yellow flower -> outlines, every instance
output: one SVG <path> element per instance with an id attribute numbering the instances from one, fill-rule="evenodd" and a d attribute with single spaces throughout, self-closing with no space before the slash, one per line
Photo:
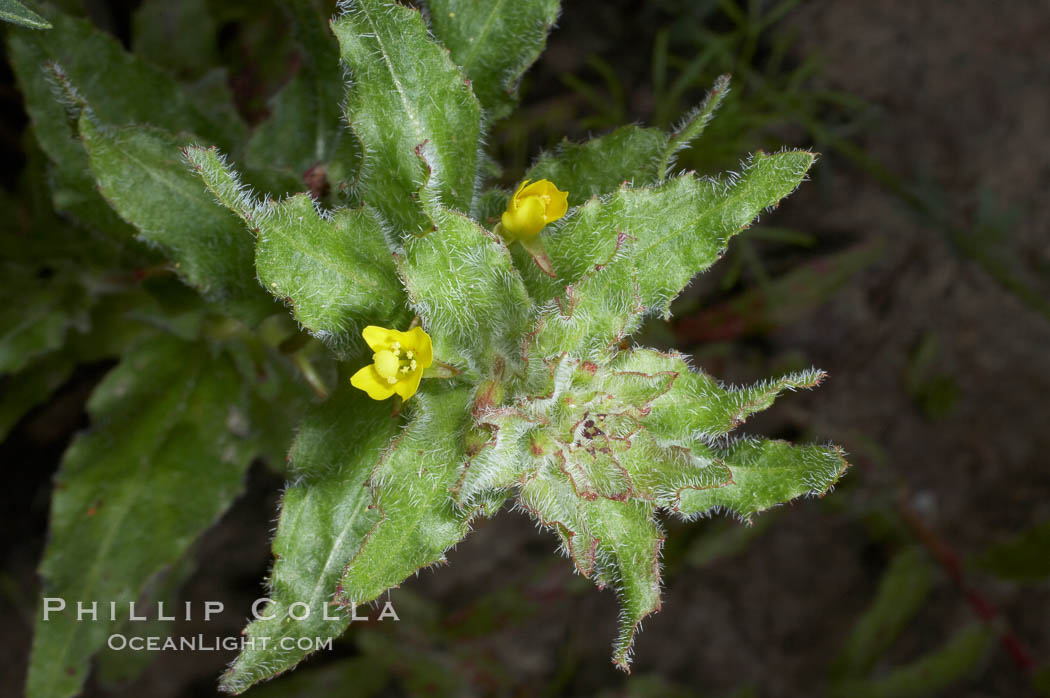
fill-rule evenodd
<path id="1" fill-rule="evenodd" d="M 432 341 L 429 335 L 419 327 L 403 332 L 375 326 L 366 326 L 361 334 L 374 353 L 373 363 L 357 371 L 351 378 L 351 385 L 365 391 L 373 400 L 384 400 L 396 393 L 405 401 L 417 392 L 423 370 L 431 366 L 433 359 Z"/>
<path id="2" fill-rule="evenodd" d="M 506 211 L 502 214 L 501 223 L 503 229 L 511 239 L 531 238 L 540 232 L 544 226 L 564 216 L 567 210 L 567 200 L 568 192 L 559 190 L 550 180 L 543 179 L 530 184 L 528 179 L 522 182 L 508 203 Z"/>

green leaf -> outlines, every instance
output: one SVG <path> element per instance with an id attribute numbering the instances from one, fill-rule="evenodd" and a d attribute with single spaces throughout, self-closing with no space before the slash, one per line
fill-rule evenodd
<path id="1" fill-rule="evenodd" d="M 368 485 L 373 470 L 401 424 L 384 405 L 370 400 L 364 393 L 346 385 L 325 402 L 313 408 L 304 419 L 289 455 L 294 480 L 283 496 L 276 537 L 273 544 L 275 562 L 269 581 L 269 603 L 259 611 L 263 619 L 254 621 L 246 628 L 246 636 L 256 644 L 245 648 L 220 681 L 223 690 L 239 694 L 252 685 L 292 668 L 309 653 L 292 643 L 290 648 L 281 647 L 281 638 L 329 638 L 339 636 L 351 622 L 351 614 L 333 603 L 342 574 L 381 515 L 372 506 L 372 495 Z M 290 615 L 304 616 L 300 601 L 309 609 L 309 616 L 298 621 Z"/>
<path id="2" fill-rule="evenodd" d="M 242 380 L 250 389 L 245 409 L 248 416 L 248 422 L 254 426 L 254 442 L 257 454 L 277 473 L 286 474 L 287 455 L 302 416 L 313 397 L 309 384 L 300 373 L 292 358 L 272 347 L 260 337 L 270 329 L 265 325 L 255 334 L 242 332 L 237 334 L 237 341 L 232 341 L 226 345 L 237 364 Z M 242 329 L 234 324 L 235 331 Z"/>
<path id="3" fill-rule="evenodd" d="M 688 444 L 698 441 L 714 444 L 754 414 L 770 407 L 782 392 L 817 387 L 826 375 L 823 371 L 812 369 L 741 387 L 724 386 L 709 375 L 691 368 L 683 355 L 672 353 L 667 354 L 647 349 L 637 349 L 619 355 L 612 365 L 616 370 L 649 374 L 669 372 L 676 377 L 667 392 L 653 399 L 649 413 L 642 420 L 644 425 L 658 440 L 668 443 Z"/>
<path id="4" fill-rule="evenodd" d="M 253 241 L 236 217 L 216 203 L 180 157 L 180 151 L 195 140 L 189 137 L 177 138 L 159 129 L 136 126 L 113 130 L 99 126 L 86 112 L 80 119 L 79 124 L 101 192 L 120 215 L 137 228 L 142 238 L 163 248 L 172 259 L 181 278 L 209 299 L 250 324 L 255 324 L 276 309 L 254 279 Z"/>
<path id="5" fill-rule="evenodd" d="M 570 350 L 574 355 L 604 363 L 613 355 L 626 338 L 640 327 L 645 307 L 640 296 L 638 280 L 633 268 L 623 263 L 615 266 L 600 266 L 578 284 L 566 286 L 563 294 L 539 308 L 537 327 L 529 346 L 528 353 L 542 359 Z"/>
<path id="6" fill-rule="evenodd" d="M 887 650 L 891 648 L 899 635 L 915 617 L 928 597 L 933 585 L 935 571 L 928 558 L 921 549 L 912 547 L 904 550 L 895 555 L 880 582 L 876 597 L 863 615 L 857 621 L 842 645 L 840 653 L 829 671 L 830 678 L 834 681 L 850 678 L 860 678 L 866 675 Z"/>
<path id="7" fill-rule="evenodd" d="M 564 141 L 552 152 L 544 152 L 526 174 L 526 178 L 532 180 L 548 179 L 569 194 L 569 206 L 577 206 L 596 196 L 601 196 L 617 191 L 625 181 L 639 187 L 657 183 L 661 177 L 658 159 L 661 151 L 667 145 L 667 135 L 659 129 L 627 125 L 581 144 Z"/>
<path id="8" fill-rule="evenodd" d="M 244 139 L 244 126 L 238 119 L 218 118 L 203 113 L 165 72 L 124 51 L 117 40 L 83 20 L 75 19 L 55 11 L 48 11 L 55 28 L 45 34 L 14 32 L 9 37 L 10 56 L 36 137 L 43 150 L 58 169 L 73 201 L 56 200 L 56 206 L 65 211 L 71 203 L 80 205 L 78 210 L 89 216 L 88 223 L 105 228 L 106 220 L 96 221 L 98 209 L 86 204 L 94 197 L 98 203 L 91 178 L 87 176 L 88 160 L 67 113 L 67 105 L 56 99 L 54 77 L 76 87 L 77 97 L 91 104 L 98 119 L 107 124 L 149 123 L 173 132 L 182 130 L 195 133 L 226 148 Z M 45 63 L 53 65 L 50 75 L 44 72 Z M 66 101 L 70 99 L 68 89 L 64 87 Z"/>
<path id="9" fill-rule="evenodd" d="M 453 504 L 450 490 L 467 455 L 461 434 L 471 422 L 470 389 L 459 388 L 440 393 L 421 391 L 416 396 L 412 421 L 391 445 L 372 472 L 373 506 L 381 516 L 345 569 L 336 598 L 345 603 L 367 604 L 423 567 L 445 562 L 445 552 L 468 534 L 470 521 L 479 510 L 490 515 L 495 512 L 486 506 L 463 510 Z"/>
<path id="10" fill-rule="evenodd" d="M 357 209 L 339 209 L 332 213 L 322 213 L 309 195 L 299 194 L 277 202 L 267 200 L 260 204 L 252 200 L 237 175 L 214 148 L 191 147 L 186 150 L 186 157 L 218 200 L 238 215 L 257 237 L 255 264 L 260 283 L 273 294 L 290 305 L 297 320 L 313 333 L 338 348 L 359 341 L 358 333 L 364 325 L 372 323 L 390 326 L 407 322 L 403 293 L 384 225 L 374 210 L 367 206 Z"/>
<path id="11" fill-rule="evenodd" d="M 692 450 L 679 445 L 659 443 L 642 425 L 658 400 L 670 390 L 678 375 L 674 370 L 619 370 L 564 356 L 535 371 L 547 373 L 546 380 L 531 380 L 532 394 L 515 399 L 512 406 L 502 406 L 482 393 L 475 401 L 476 422 L 490 429 L 489 438 L 464 465 L 453 491 L 459 503 L 468 502 L 485 488 L 503 490 L 520 483 L 531 471 L 553 470 L 565 479 L 576 497 L 591 500 L 601 497 L 615 500 L 640 499 L 660 507 L 675 508 L 684 489 L 703 489 L 723 486 L 731 480 L 729 470 L 701 443 Z"/>
<path id="12" fill-rule="evenodd" d="M 355 341 L 363 325 L 379 323 L 388 326 L 408 321 L 403 306 L 403 293 L 391 252 L 387 245 L 383 225 L 373 210 L 367 207 L 355 210 L 343 209 L 323 217 L 309 196 L 301 194 L 267 205 L 257 220 L 258 228 L 256 266 L 261 283 L 277 296 L 289 299 L 297 320 L 319 337 L 332 339 L 337 344 Z"/>
<path id="13" fill-rule="evenodd" d="M 61 597 L 73 606 L 45 621 L 38 615 L 27 686 L 28 698 L 52 698 L 75 695 L 87 675 L 89 658 L 125 616 L 109 622 L 105 601 L 112 601 L 125 610 L 153 577 L 182 556 L 194 539 L 227 508 L 242 488 L 243 476 L 254 454 L 250 424 L 245 419 L 242 382 L 232 362 L 212 347 L 158 335 L 131 351 L 97 388 L 87 406 L 93 422 L 91 431 L 77 437 L 67 451 L 57 478 L 51 513 L 49 541 L 41 567 L 44 597 Z M 76 621 L 75 600 L 100 600 L 99 621 Z"/>
<path id="14" fill-rule="evenodd" d="M 732 474 L 732 482 L 724 487 L 700 490 L 684 490 L 676 513 L 684 518 L 691 519 L 715 510 L 727 510 L 747 521 L 754 514 L 804 495 L 824 495 L 839 478 L 848 466 L 841 449 L 831 446 L 795 446 L 783 441 L 768 441 L 746 438 L 734 442 L 727 448 L 713 451 Z"/>
<path id="15" fill-rule="evenodd" d="M 579 573 L 595 582 L 599 588 L 614 587 L 621 602 L 620 631 L 614 643 L 613 661 L 620 669 L 627 670 L 634 637 L 643 618 L 660 608 L 659 583 L 659 551 L 664 538 L 653 517 L 654 505 L 643 500 L 616 500 L 600 497 L 589 499 L 577 496 L 569 480 L 553 469 L 546 469 L 531 475 L 521 486 L 520 503 L 540 524 L 558 533 L 563 548 L 573 561 Z"/>
<path id="16" fill-rule="evenodd" d="M 520 361 L 522 337 L 528 329 L 532 304 L 503 242 L 466 216 L 436 203 L 426 206 L 437 229 L 423 237 L 407 237 L 404 241 L 404 255 L 399 257 L 399 266 L 410 301 L 434 341 L 436 358 L 447 363 L 465 359 L 470 367 L 485 372 L 494 364 Z"/>
<path id="17" fill-rule="evenodd" d="M 511 0 L 494 0 L 490 3 L 473 0 L 427 0 L 429 22 L 434 33 L 450 51 L 452 60 L 463 68 L 481 105 L 488 113 L 489 121 L 508 116 L 516 102 L 517 85 L 522 75 L 536 60 L 545 46 L 547 35 L 559 15 L 559 0 L 536 0 L 529 2 L 515 2 Z"/>
<path id="18" fill-rule="evenodd" d="M 640 298 L 647 311 L 668 314 L 670 304 L 693 277 L 709 268 L 723 255 L 731 237 L 750 225 L 757 215 L 791 193 L 802 180 L 815 158 L 805 151 L 786 151 L 770 155 L 759 153 L 743 164 L 742 173 L 717 179 L 701 178 L 688 174 L 654 187 L 632 188 L 622 187 L 606 199 L 590 202 L 542 233 L 559 279 L 529 276 L 529 290 L 541 303 L 564 291 L 564 286 L 605 274 L 605 286 L 616 286 L 626 276 L 636 274 Z"/>
<path id="19" fill-rule="evenodd" d="M 977 560 L 978 567 L 990 572 L 1000 578 L 1018 582 L 1036 582 L 1050 577 L 1050 557 L 1047 553 L 1050 549 L 1050 519 L 1036 524 L 1022 531 L 1013 539 L 989 547 Z"/>
<path id="20" fill-rule="evenodd" d="M 167 614 L 174 615 L 173 610 L 178 608 L 179 594 L 183 586 L 198 569 L 195 552 L 191 548 L 181 558 L 151 578 L 136 603 L 137 607 L 147 609 L 143 614 L 149 619 L 145 621 L 125 621 L 116 631 L 129 637 L 148 638 L 152 636 L 164 639 L 173 636 L 173 624 L 155 617 L 153 610 L 158 608 L 158 604 L 163 603 Z M 111 649 L 107 646 L 95 657 L 96 675 L 99 684 L 107 688 L 129 683 L 139 677 L 159 656 L 158 652 L 145 651 L 141 652 Z"/>
<path id="21" fill-rule="evenodd" d="M 260 685 L 252 689 L 252 698 L 302 698 L 306 696 L 343 695 L 349 698 L 370 698 L 383 695 L 383 691 L 391 681 L 391 665 L 396 660 L 393 655 L 371 653 L 366 655 L 352 657 L 314 667 L 304 668 L 273 683 Z M 348 687 L 352 687 L 352 693 L 347 694 Z"/>
<path id="22" fill-rule="evenodd" d="M 446 51 L 429 37 L 427 28 L 417 10 L 379 0 L 356 0 L 331 26 L 341 46 L 341 56 L 351 71 L 351 82 L 346 111 L 347 118 L 365 153 L 357 190 L 361 199 L 377 208 L 399 232 L 417 234 L 428 232 L 432 227 L 415 202 L 415 195 L 429 178 L 444 204 L 468 212 L 474 195 L 480 131 L 480 108 L 460 69 L 451 60 Z"/>
<path id="23" fill-rule="evenodd" d="M 534 347 L 541 357 L 567 350 L 598 359 L 638 328 L 644 313 L 668 315 L 671 302 L 695 275 L 705 270 L 722 256 L 731 237 L 748 226 L 758 213 L 791 193 L 802 179 L 815 157 L 807 152 L 787 151 L 772 155 L 758 154 L 746 163 L 741 176 L 719 180 L 701 179 L 688 174 L 655 187 L 636 189 L 622 188 L 605 200 L 593 200 L 541 234 L 557 276 L 556 280 L 532 270 L 525 271 L 529 292 L 542 305 Z"/>
<path id="24" fill-rule="evenodd" d="M 450 490 L 457 504 L 464 508 L 474 506 L 488 494 L 495 491 L 506 492 L 518 484 L 523 476 L 531 467 L 527 453 L 531 445 L 529 438 L 537 434 L 539 423 L 518 410 L 498 409 L 487 410 L 478 403 L 487 401 L 481 394 L 483 387 L 475 399 L 475 410 L 479 421 L 488 431 L 470 432 L 468 436 L 475 443 L 468 442 L 467 457 L 464 461 L 456 481 Z"/>
<path id="25" fill-rule="evenodd" d="M 21 3 L 16 0 L 0 0 L 0 19 L 15 24 L 35 29 L 51 29 L 52 25 L 47 20 L 31 10 Z"/>

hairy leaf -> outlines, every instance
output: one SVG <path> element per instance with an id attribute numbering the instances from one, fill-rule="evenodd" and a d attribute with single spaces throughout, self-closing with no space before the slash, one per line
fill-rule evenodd
<path id="1" fill-rule="evenodd" d="M 813 161 L 811 153 L 790 151 L 771 155 L 759 154 L 747 162 L 742 175 L 725 181 L 701 179 L 689 174 L 655 187 L 639 189 L 622 188 L 606 200 L 593 200 L 542 235 L 557 278 L 553 279 L 532 271 L 528 277 L 530 294 L 545 307 L 540 311 L 534 350 L 544 357 L 565 347 L 579 347 L 580 355 L 598 359 L 639 327 L 644 313 L 668 314 L 671 302 L 695 275 L 709 268 L 724 252 L 731 237 L 749 225 L 757 214 L 793 191 Z"/>
<path id="2" fill-rule="evenodd" d="M 703 102 L 698 106 L 687 113 L 675 128 L 662 153 L 659 168 L 660 176 L 665 177 L 669 175 L 677 153 L 689 146 L 691 142 L 699 138 L 729 91 L 730 75 L 721 75 L 716 80 L 714 85 Z"/>
<path id="3" fill-rule="evenodd" d="M 661 174 L 657 157 L 668 141 L 666 135 L 662 130 L 628 125 L 580 144 L 565 140 L 553 151 L 542 153 L 526 174 L 526 178 L 533 180 L 547 179 L 569 193 L 569 206 L 577 206 L 596 196 L 602 196 L 618 190 L 625 182 L 641 187 L 659 182 Z"/>
<path id="4" fill-rule="evenodd" d="M 487 2 L 472 0 L 427 0 L 430 24 L 435 34 L 451 52 L 452 60 L 463 68 L 481 105 L 488 113 L 489 119 L 499 119 L 508 115 L 514 106 L 518 82 L 524 73 L 538 57 L 545 46 L 547 35 L 557 18 L 560 4 L 558 0 L 534 0 L 530 2 L 515 2 L 511 0 L 494 0 Z"/>
<path id="5" fill-rule="evenodd" d="M 427 207 L 436 226 L 435 231 L 423 237 L 407 237 L 404 242 L 404 256 L 399 258 L 399 267 L 413 308 L 423 318 L 424 326 L 434 338 L 436 357 L 448 363 L 463 357 L 471 367 L 484 371 L 497 362 L 517 360 L 521 352 L 521 338 L 527 330 L 532 304 L 503 242 L 464 215 L 433 202 Z"/>
<path id="6" fill-rule="evenodd" d="M 156 128 L 133 126 L 112 130 L 99 126 L 87 113 L 80 118 L 79 125 L 102 193 L 118 213 L 137 228 L 142 238 L 163 248 L 171 257 L 180 276 L 209 299 L 252 325 L 276 309 L 254 279 L 253 241 L 232 213 L 223 209 L 207 192 L 180 158 L 180 150 L 195 140 L 187 137 L 179 138 Z"/>
<path id="7" fill-rule="evenodd" d="M 546 469 L 527 479 L 521 487 L 521 503 L 539 522 L 557 533 L 567 554 L 572 558 L 580 574 L 591 579 L 601 588 L 612 585 L 621 601 L 620 632 L 613 645 L 613 662 L 623 669 L 628 667 L 634 638 L 642 619 L 660 608 L 659 553 L 664 536 L 653 518 L 653 503 L 635 499 L 617 500 L 600 497 L 592 499 L 578 497 L 564 477 Z"/>
<path id="8" fill-rule="evenodd" d="M 374 323 L 390 326 L 407 322 L 403 293 L 384 225 L 374 210 L 367 206 L 357 209 L 340 209 L 330 214 L 322 214 L 309 196 L 300 194 L 278 202 L 267 200 L 260 204 L 252 199 L 237 175 L 213 148 L 188 148 L 186 157 L 218 200 L 242 219 L 258 237 L 255 262 L 260 281 L 271 293 L 290 304 L 297 320 L 315 334 L 338 348 L 358 340 L 358 332 L 363 325 Z"/>
<path id="9" fill-rule="evenodd" d="M 650 411 L 642 420 L 646 428 L 661 442 L 687 444 L 700 440 L 714 445 L 753 414 L 769 408 L 780 394 L 788 390 L 808 389 L 818 386 L 826 374 L 815 368 L 746 386 L 724 386 L 709 375 L 691 368 L 683 355 L 672 353 L 667 354 L 647 349 L 637 349 L 630 352 L 621 353 L 612 364 L 618 371 L 647 373 L 670 372 L 676 376 L 670 389 L 652 401 Z"/>
<path id="10" fill-rule="evenodd" d="M 831 488 L 848 466 L 841 449 L 830 446 L 795 446 L 783 441 L 769 441 L 747 438 L 732 442 L 728 448 L 715 450 L 716 455 L 732 473 L 733 482 L 721 488 L 700 490 L 683 490 L 676 513 L 685 518 L 691 518 L 716 510 L 728 510 L 748 521 L 754 514 L 804 495 L 823 495 Z"/>
<path id="11" fill-rule="evenodd" d="M 381 0 L 355 0 L 331 26 L 341 46 L 341 57 L 350 70 L 351 78 L 346 117 L 363 148 L 364 157 L 357 188 L 360 198 L 377 208 L 401 233 L 425 234 L 432 227 L 415 200 L 416 194 L 430 176 L 443 204 L 469 212 L 474 194 L 480 126 L 480 108 L 463 75 L 441 46 L 432 40 L 418 11 Z"/>
<path id="12" fill-rule="evenodd" d="M 337 599 L 351 603 L 367 603 L 422 568 L 445 561 L 444 553 L 467 535 L 470 521 L 478 509 L 461 510 L 453 504 L 450 493 L 460 467 L 467 457 L 461 434 L 471 420 L 469 407 L 470 389 L 458 388 L 440 393 L 419 392 L 412 421 L 390 446 L 374 469 L 371 479 L 374 506 L 381 516 L 345 569 Z M 485 513 L 492 514 L 493 510 L 483 507 Z"/>
<path id="13" fill-rule="evenodd" d="M 273 545 L 275 560 L 269 583 L 269 603 L 260 610 L 260 618 L 247 626 L 246 637 L 256 643 L 245 648 L 221 679 L 222 689 L 238 694 L 254 684 L 292 668 L 309 653 L 292 642 L 286 647 L 281 644 L 282 638 L 326 638 L 339 636 L 352 621 L 348 610 L 335 603 L 341 575 L 381 516 L 372 506 L 370 475 L 401 423 L 384 406 L 368 399 L 362 392 L 346 386 L 327 401 L 313 408 L 303 421 L 289 455 L 294 480 L 283 496 L 277 532 Z"/>
<path id="14" fill-rule="evenodd" d="M 71 607 L 45 621 L 38 615 L 27 687 L 29 698 L 52 698 L 76 695 L 87 673 L 89 656 L 99 649 L 148 580 L 181 557 L 191 542 L 227 508 L 242 487 L 243 475 L 254 454 L 251 425 L 246 418 L 242 382 L 232 361 L 210 347 L 158 335 L 129 353 L 97 388 L 87 406 L 92 418 L 92 431 L 78 437 L 67 451 L 57 477 L 48 544 L 41 567 L 44 584 L 42 596 L 66 599 Z M 97 620 L 77 621 L 75 600 L 101 600 Z M 105 600 L 115 601 L 125 612 L 116 622 L 110 622 Z"/>
<path id="15" fill-rule="evenodd" d="M 391 252 L 387 246 L 382 223 L 370 208 L 339 210 L 328 216 L 319 215 L 316 205 L 307 195 L 300 194 L 277 203 L 269 203 L 256 220 L 258 232 L 256 263 L 260 281 L 277 296 L 289 299 L 297 320 L 321 338 L 331 338 L 337 345 L 357 338 L 361 327 L 370 323 L 396 324 L 399 319 L 404 322 L 403 295 Z"/>
<path id="16" fill-rule="evenodd" d="M 813 161 L 813 154 L 794 150 L 771 155 L 759 154 L 744 164 L 742 174 L 721 180 L 700 178 L 688 173 L 658 186 L 638 188 L 622 187 L 606 199 L 591 201 L 542 233 L 558 279 L 532 273 L 527 277 L 530 291 L 540 303 L 564 292 L 565 284 L 576 284 L 605 272 L 604 286 L 616 286 L 625 276 L 636 275 L 640 299 L 647 310 L 667 314 L 670 303 L 695 275 L 704 271 L 722 256 L 731 237 L 747 227 L 764 209 L 774 206 L 798 186 Z"/>

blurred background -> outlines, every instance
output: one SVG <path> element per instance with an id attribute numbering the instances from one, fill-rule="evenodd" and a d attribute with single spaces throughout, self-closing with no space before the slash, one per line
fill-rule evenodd
<path id="1" fill-rule="evenodd" d="M 753 526 L 719 518 L 689 524 L 667 521 L 664 611 L 646 620 L 629 677 L 608 662 L 617 611 L 612 591 L 598 592 L 555 553 L 556 539 L 513 511 L 479 522 L 473 535 L 448 555 L 450 566 L 424 572 L 391 593 L 402 621 L 355 624 L 335 648 L 250 694 L 263 698 L 294 696 L 979 696 L 1050 695 L 1050 209 L 1043 205 L 1050 187 L 1049 8 L 1045 2 L 671 0 L 566 2 L 545 54 L 524 80 L 522 109 L 494 127 L 488 142 L 511 187 L 541 149 L 597 135 L 628 121 L 670 128 L 722 73 L 732 73 L 732 91 L 702 138 L 679 161 L 704 175 L 735 168 L 745 153 L 789 145 L 821 152 L 810 182 L 731 245 L 729 255 L 678 299 L 672 322 L 648 325 L 638 342 L 690 352 L 699 367 L 728 382 L 743 383 L 814 365 L 831 373 L 819 390 L 785 397 L 743 430 L 796 441 L 832 441 L 846 448 L 853 466 L 832 495 L 795 502 L 757 517 Z M 126 45 L 190 82 L 219 62 L 240 115 L 256 124 L 268 115 L 267 101 L 302 65 L 278 0 L 88 1 L 73 4 Z M 46 402 L 15 422 L 0 414 L 4 430 L 0 597 L 0 695 L 20 695 L 38 596 L 36 568 L 45 540 L 51 478 L 73 433 L 87 425 L 84 402 L 111 362 L 78 366 Z M 270 563 L 269 540 L 283 479 L 257 463 L 250 473 L 247 493 L 200 543 L 179 600 L 224 600 L 226 628 L 210 623 L 207 633 L 237 636 Z M 216 679 L 232 652 L 124 654 L 100 655 L 85 696 L 214 696 Z M 39 156 L 26 151 L 26 116 L 9 67 L 1 67 L 3 186 L 15 195 Z M 204 632 L 192 622 L 178 622 L 175 634 Z"/>

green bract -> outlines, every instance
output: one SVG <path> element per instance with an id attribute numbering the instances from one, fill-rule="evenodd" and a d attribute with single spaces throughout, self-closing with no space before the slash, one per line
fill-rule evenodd
<path id="1" fill-rule="evenodd" d="M 11 1 L 7 11 L 46 31 L 10 30 L 9 47 L 57 208 L 89 233 L 90 255 L 60 240 L 79 265 L 56 264 L 47 308 L 0 313 L 0 371 L 20 374 L 12 385 L 27 408 L 56 387 L 49 375 L 67 375 L 96 329 L 113 338 L 95 356 L 121 358 L 91 399 L 92 429 L 75 440 L 61 465 L 43 568 L 46 595 L 118 601 L 123 608 L 183 558 L 192 541 L 230 505 L 254 456 L 266 456 L 291 477 L 281 503 L 265 619 L 248 624 L 246 637 L 270 639 L 244 651 L 221 679 L 224 690 L 237 693 L 295 666 L 307 653 L 278 640 L 337 636 L 350 624 L 346 609 L 375 599 L 422 568 L 440 562 L 479 516 L 492 516 L 509 500 L 554 534 L 579 574 L 617 593 L 623 606 L 612 661 L 625 670 L 641 620 L 660 607 L 661 518 L 728 512 L 743 519 L 796 497 L 827 492 L 847 466 L 839 448 L 734 437 L 734 429 L 785 391 L 817 386 L 824 376 L 817 369 L 742 388 L 725 386 L 678 355 L 628 345 L 646 317 L 666 318 L 686 284 L 721 258 L 733 237 L 798 187 L 815 159 L 808 151 L 757 153 L 735 173 L 714 178 L 674 172 L 674 154 L 699 136 L 728 86 L 725 79 L 674 134 L 632 126 L 540 155 L 525 177 L 569 191 L 569 213 L 543 229 L 529 248 L 507 244 L 492 228 L 509 195 L 486 180 L 484 137 L 491 123 L 511 112 L 518 79 L 539 54 L 559 11 L 556 0 L 521 3 L 430 0 L 425 13 L 381 0 L 353 0 L 328 25 L 309 3 L 296 4 L 294 17 L 305 58 L 302 69 L 271 103 L 272 116 L 251 131 L 221 103 L 133 56 L 85 22 L 45 10 L 46 22 Z M 416 321 L 433 339 L 436 367 L 404 406 L 374 401 L 348 384 L 348 376 L 369 361 L 360 333 L 367 324 L 404 330 Z M 28 687 L 30 698 L 74 695 L 117 620 L 108 624 L 38 623 Z M 147 284 L 103 285 L 97 271 L 115 266 L 151 270 Z M 8 278 L 37 284 L 31 249 L 13 255 Z M 310 608 L 303 621 L 292 616 L 293 603 Z M 19 325 L 26 313 L 47 321 Z"/>

